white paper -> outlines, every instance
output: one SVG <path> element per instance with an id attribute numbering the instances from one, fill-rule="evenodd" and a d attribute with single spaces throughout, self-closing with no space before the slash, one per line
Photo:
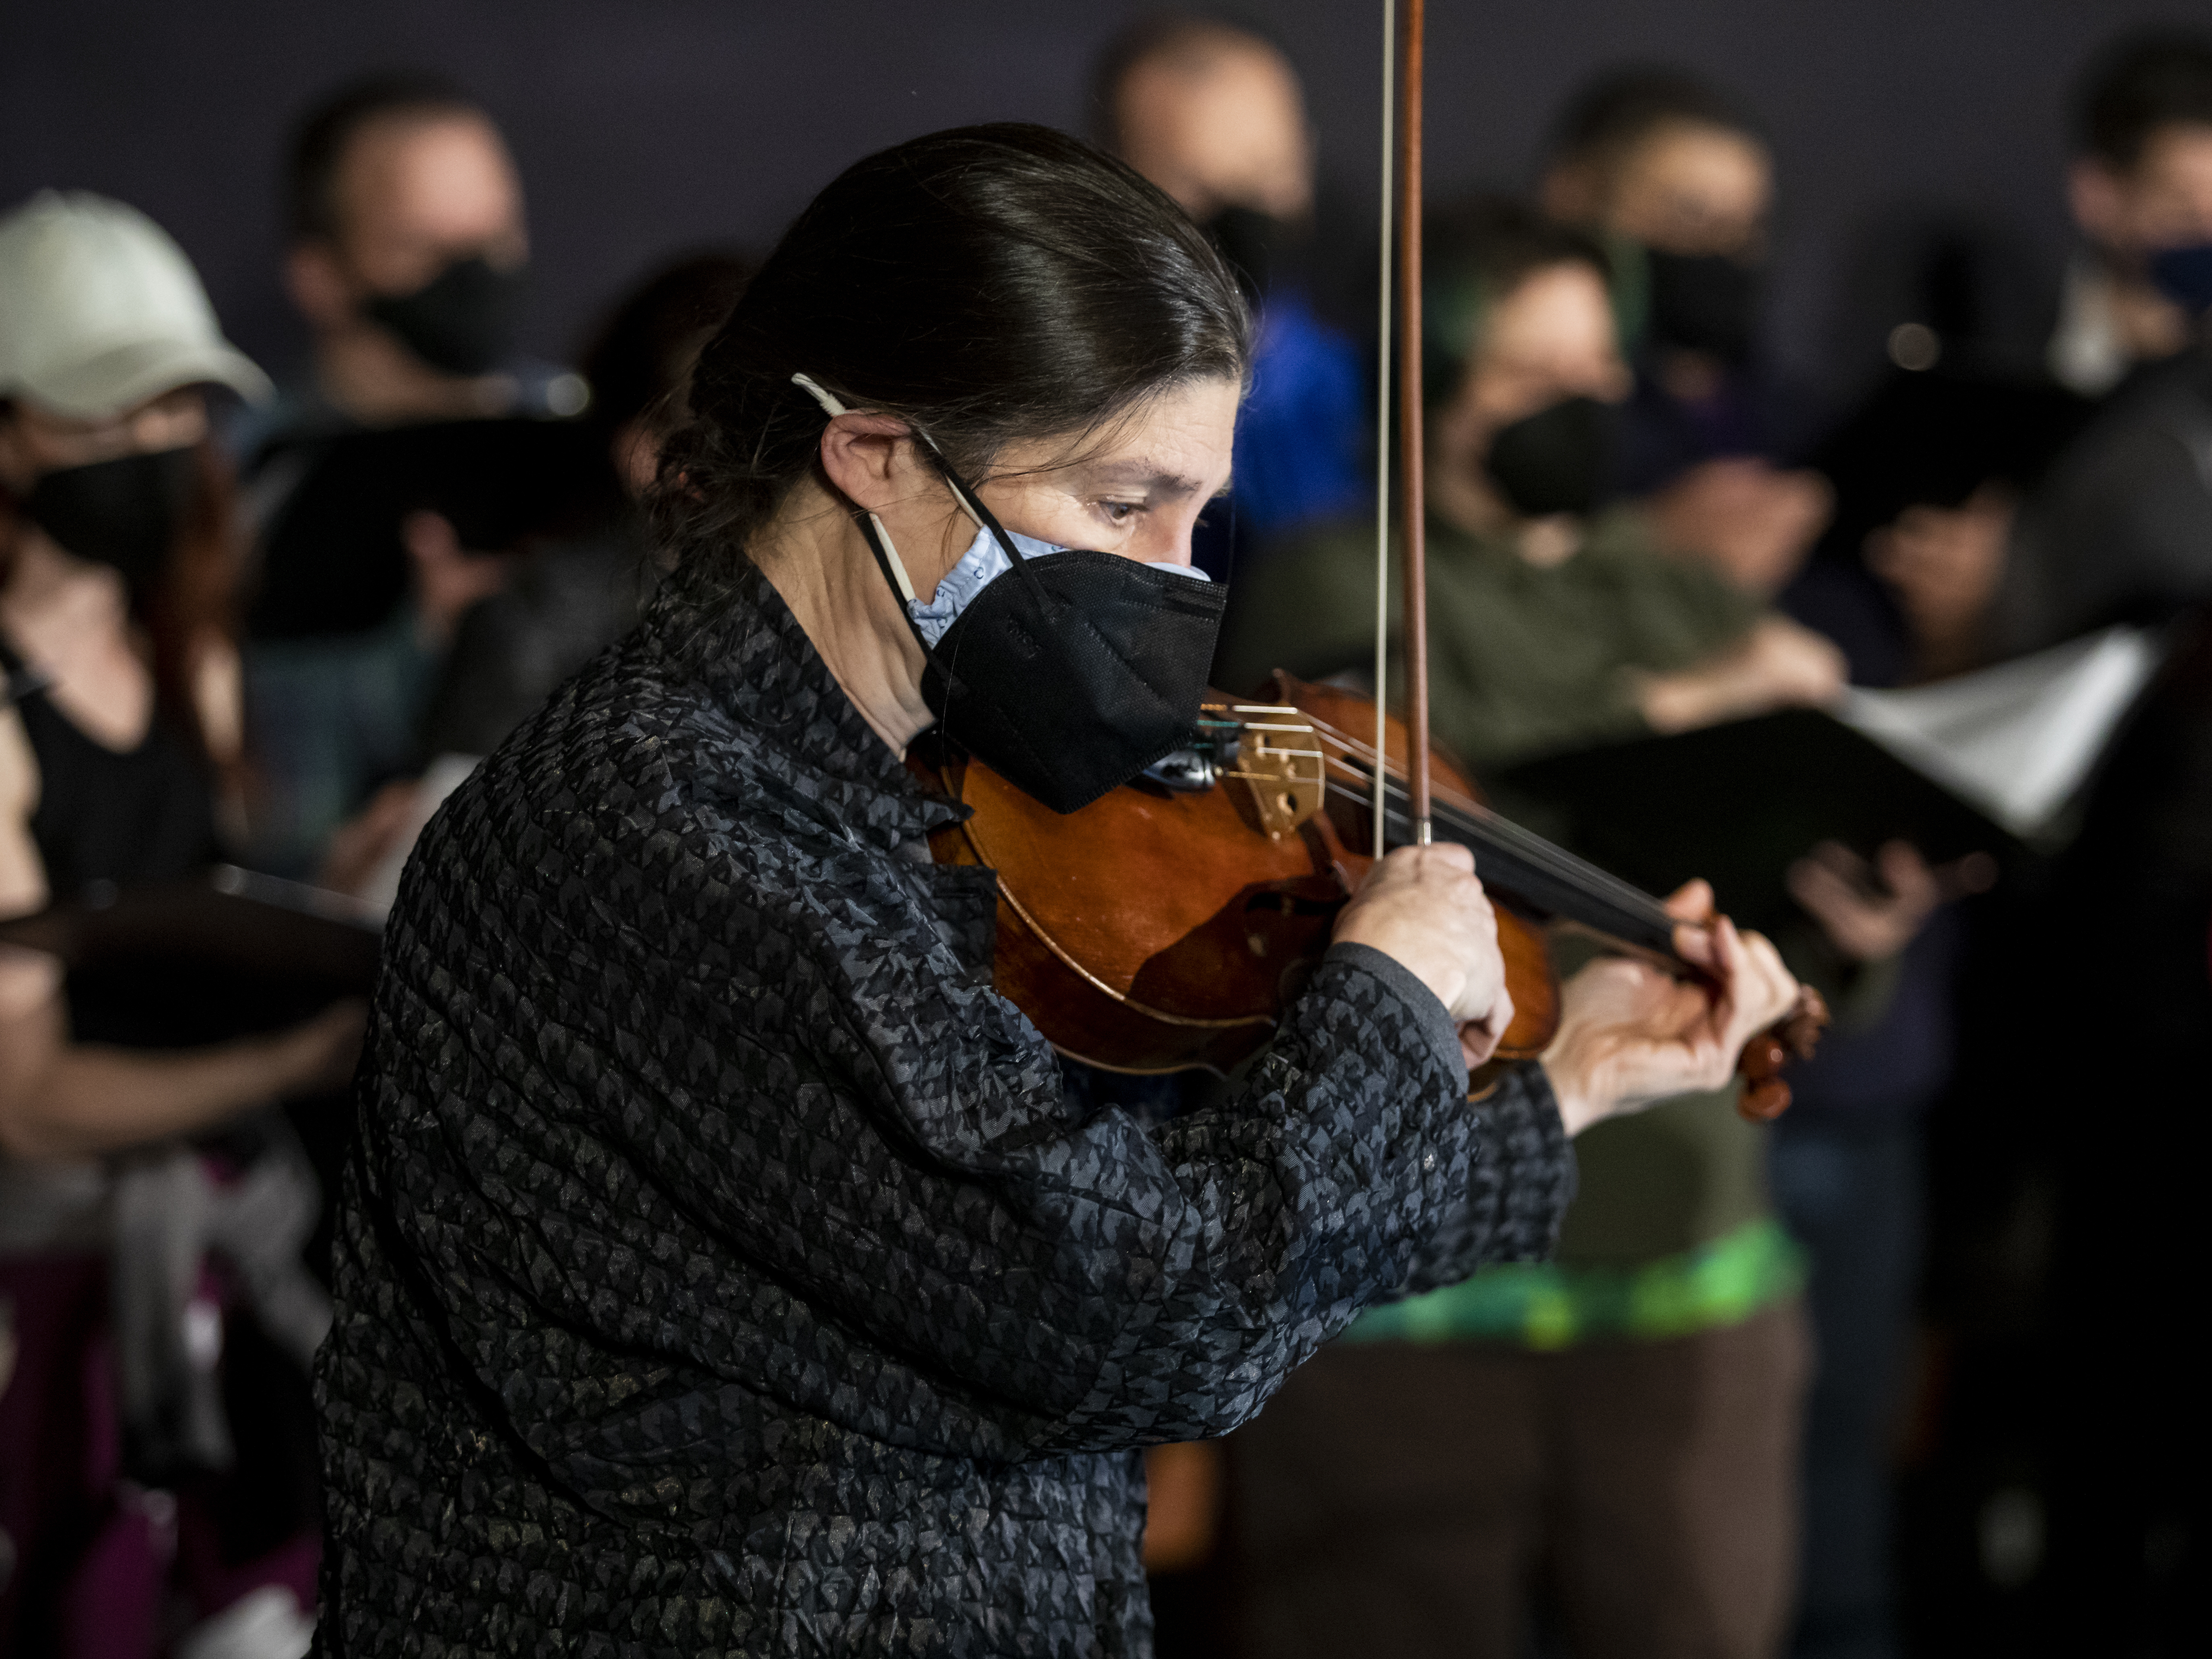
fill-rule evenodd
<path id="1" fill-rule="evenodd" d="M 2154 635 L 2141 629 L 2115 627 L 2037 654 L 1932 685 L 1896 691 L 1851 690 L 1834 716 L 1975 806 L 2015 836 L 2032 840 L 2045 831 L 2081 786 L 2119 723 L 2157 668 L 2162 653 Z"/>

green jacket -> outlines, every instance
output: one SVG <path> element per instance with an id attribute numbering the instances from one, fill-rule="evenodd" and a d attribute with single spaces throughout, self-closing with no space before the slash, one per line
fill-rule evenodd
<path id="1" fill-rule="evenodd" d="M 1690 666 L 1743 636 L 1760 615 L 1760 606 L 1703 568 L 1660 553 L 1632 514 L 1613 511 L 1594 519 L 1582 550 L 1548 569 L 1530 564 L 1500 540 L 1477 538 L 1431 518 L 1428 536 L 1431 726 L 1437 741 L 1477 772 L 1548 752 L 1583 748 L 1643 732 L 1626 670 L 1667 672 Z M 1278 666 L 1308 679 L 1371 671 L 1375 608 L 1372 522 L 1324 526 L 1259 557 L 1234 580 L 1214 677 L 1225 689 L 1243 693 Z M 1392 582 L 1394 624 L 1402 598 Z"/>

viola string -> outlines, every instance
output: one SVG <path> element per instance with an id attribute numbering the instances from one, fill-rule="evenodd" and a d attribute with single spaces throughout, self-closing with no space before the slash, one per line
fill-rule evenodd
<path id="1" fill-rule="evenodd" d="M 1463 833 L 1492 842 L 1501 850 L 1518 855 L 1571 887 L 1608 900 L 1631 914 L 1639 914 L 1655 924 L 1674 925 L 1661 902 L 1653 896 L 1569 853 L 1486 807 L 1454 792 L 1440 792 L 1449 802 L 1443 815 Z M 1327 723 L 1308 715 L 1316 734 L 1338 744 L 1354 758 L 1332 755 L 1324 757 L 1367 782 L 1376 772 L 1395 781 L 1401 775 L 1395 766 L 1375 767 L 1374 750 Z M 1387 792 L 1402 799 L 1406 791 L 1394 783 Z"/>
<path id="2" fill-rule="evenodd" d="M 1463 799 L 1455 804 L 1435 803 L 1431 811 L 1471 842 L 1518 859 L 1573 890 L 1612 905 L 1654 926 L 1674 924 L 1659 902 L 1651 896 L 1480 805 Z M 1359 768 L 1343 757 L 1328 757 L 1328 763 L 1364 783 L 1371 779 L 1373 768 Z M 1405 791 L 1394 784 L 1387 791 L 1393 799 L 1403 800 Z"/>
<path id="3" fill-rule="evenodd" d="M 1571 893 L 1612 908 L 1647 927 L 1670 932 L 1676 921 L 1655 898 L 1536 837 L 1522 845 L 1488 833 L 1489 826 L 1444 811 L 1437 817 L 1465 844 L 1522 862 L 1539 875 L 1547 876 Z M 1332 784 L 1339 797 L 1365 802 L 1365 793 Z M 1392 823 L 1410 820 L 1402 810 L 1389 813 Z M 1402 800 L 1403 792 L 1393 789 L 1393 797 Z"/>
<path id="4" fill-rule="evenodd" d="M 1551 915 L 1589 927 L 1601 934 L 1680 960 L 1672 942 L 1677 921 L 1662 911 L 1615 907 L 1605 897 L 1579 888 L 1571 879 L 1553 876 L 1568 897 L 1547 902 L 1541 893 L 1524 893 L 1521 896 Z M 1338 798 L 1365 805 L 1367 799 L 1364 792 L 1332 782 L 1328 788 Z M 1406 811 L 1394 809 L 1387 813 L 1388 827 L 1410 838 L 1410 822 Z M 1458 839 L 1449 819 L 1441 821 L 1447 839 Z M 1513 890 L 1510 880 L 1500 883 L 1507 891 Z M 1493 849 L 1496 856 L 1507 858 L 1503 849 Z"/>

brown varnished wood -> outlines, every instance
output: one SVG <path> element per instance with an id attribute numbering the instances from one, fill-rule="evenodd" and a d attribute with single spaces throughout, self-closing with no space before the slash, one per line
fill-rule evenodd
<path id="1" fill-rule="evenodd" d="M 1338 817 L 1318 818 L 1297 835 L 1273 840 L 1249 823 L 1233 788 L 1179 794 L 1142 782 L 1121 787 L 1072 815 L 1054 813 L 982 763 L 971 761 L 932 775 L 933 780 L 973 810 L 969 820 L 932 837 L 939 862 L 984 865 L 997 872 L 1000 898 L 995 983 L 1062 1053 L 1109 1070 L 1152 1073 L 1200 1066 L 1225 1072 L 1262 1046 L 1327 950 L 1338 912 L 1372 860 L 1350 850 Z M 1540 1054 L 1557 1026 L 1558 990 L 1541 932 L 1528 920 L 1501 906 L 1498 931 L 1516 1012 L 1500 1054 L 1520 1059 Z M 1446 762 L 1438 764 L 1446 787 L 1472 794 L 1473 785 Z M 1330 691 L 1324 699 L 1333 715 L 1364 702 Z M 1403 755 L 1405 730 L 1392 721 L 1393 753 Z M 1350 843 L 1367 845 L 1362 823 Z"/>
<path id="2" fill-rule="evenodd" d="M 1143 784 L 1127 786 L 1071 815 L 1053 813 L 980 762 L 940 774 L 939 782 L 974 810 L 969 822 L 933 838 L 939 861 L 983 864 L 997 872 L 1000 896 L 996 984 L 1063 1053 L 1108 1069 L 1152 1073 L 1200 1066 L 1224 1072 L 1267 1042 L 1282 1006 L 1317 963 L 1346 891 L 1303 838 L 1274 842 L 1248 826 L 1228 789 L 1182 795 Z"/>
<path id="3" fill-rule="evenodd" d="M 1557 1030 L 1559 1015 L 1559 984 L 1545 933 L 1538 923 L 1513 908 L 1513 895 L 1493 891 L 1501 954 L 1504 957 L 1507 988 L 1515 1002 L 1515 1016 L 1496 1053 L 1504 1060 L 1532 1058 L 1541 1053 Z M 1299 680 L 1279 670 L 1259 693 L 1261 700 L 1296 707 L 1314 720 L 1324 746 L 1337 751 L 1351 747 L 1344 737 L 1356 732 L 1360 752 L 1371 744 L 1376 717 L 1371 700 L 1352 691 Z M 1364 799 L 1333 793 L 1327 811 L 1340 845 L 1345 848 L 1372 847 L 1370 815 Z M 1480 803 L 1483 798 L 1474 781 L 1453 759 L 1431 749 L 1430 757 L 1432 787 L 1443 798 Z M 1385 718 L 1385 761 L 1394 774 L 1405 777 L 1413 745 L 1407 724 L 1393 714 Z M 1373 860 L 1346 852 L 1356 876 L 1363 876 Z"/>
<path id="4" fill-rule="evenodd" d="M 919 770 L 972 810 L 969 818 L 931 837 L 938 862 L 989 866 L 999 879 L 995 987 L 1024 1011 L 1060 1052 L 1108 1070 L 1152 1074 L 1200 1067 L 1225 1073 L 1262 1047 L 1328 948 L 1337 914 L 1372 864 L 1365 791 L 1349 787 L 1330 791 L 1325 809 L 1295 834 L 1273 838 L 1260 830 L 1234 787 L 1182 794 L 1139 781 L 1071 814 L 1055 814 L 979 762 Z M 1560 991 L 1545 928 L 1509 891 L 1492 887 L 1499 946 L 1516 1012 L 1495 1058 L 1503 1062 L 1534 1057 L 1547 1047 L 1561 1018 Z M 1301 710 L 1325 754 L 1348 759 L 1347 782 L 1364 769 L 1375 721 L 1372 702 L 1357 694 L 1277 674 L 1260 695 L 1263 702 Z M 1826 1012 L 1813 997 L 1779 1028 L 1753 1042 L 1743 1058 L 1745 1115 L 1771 1118 L 1789 1102 L 1780 1068 L 1792 1054 L 1808 1053 Z M 1446 805 L 1481 801 L 1475 782 L 1447 756 L 1431 754 L 1437 799 Z M 1385 762 L 1401 778 L 1411 743 L 1403 722 L 1386 720 Z"/>

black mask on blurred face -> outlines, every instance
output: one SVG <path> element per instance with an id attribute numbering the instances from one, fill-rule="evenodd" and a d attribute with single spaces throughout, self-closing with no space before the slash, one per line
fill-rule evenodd
<path id="1" fill-rule="evenodd" d="M 2193 318 L 2212 311 L 2212 240 L 2203 242 L 2161 249 L 2151 254 L 2147 263 L 2147 272 L 2156 290 Z"/>
<path id="2" fill-rule="evenodd" d="M 176 541 L 196 481 L 195 452 L 190 447 L 131 455 L 40 474 L 21 510 L 59 546 L 76 557 L 114 567 L 125 580 L 134 611 L 142 612 Z"/>
<path id="3" fill-rule="evenodd" d="M 1273 281 L 1286 228 L 1270 216 L 1245 207 L 1231 207 L 1221 210 L 1206 227 L 1210 238 L 1237 275 L 1249 301 L 1256 303 L 1265 297 Z"/>
<path id="4" fill-rule="evenodd" d="M 1744 364 L 1752 356 L 1754 342 L 1759 289 L 1759 275 L 1752 267 L 1726 255 L 1685 255 L 1648 250 L 1650 337 L 1656 344 L 1709 354 L 1732 366 Z"/>
<path id="5" fill-rule="evenodd" d="M 365 304 L 364 313 L 397 335 L 415 354 L 434 368 L 458 375 L 479 375 L 498 368 L 508 357 L 525 279 L 523 270 L 498 270 L 480 255 L 451 262 L 427 285 L 404 296 L 377 296 Z"/>
<path id="6" fill-rule="evenodd" d="M 1618 408 L 1585 396 L 1562 400 L 1499 429 L 1493 436 L 1485 465 L 1492 482 L 1517 513 L 1528 517 L 1590 513 L 1601 499 L 1612 470 L 1618 424 Z"/>

